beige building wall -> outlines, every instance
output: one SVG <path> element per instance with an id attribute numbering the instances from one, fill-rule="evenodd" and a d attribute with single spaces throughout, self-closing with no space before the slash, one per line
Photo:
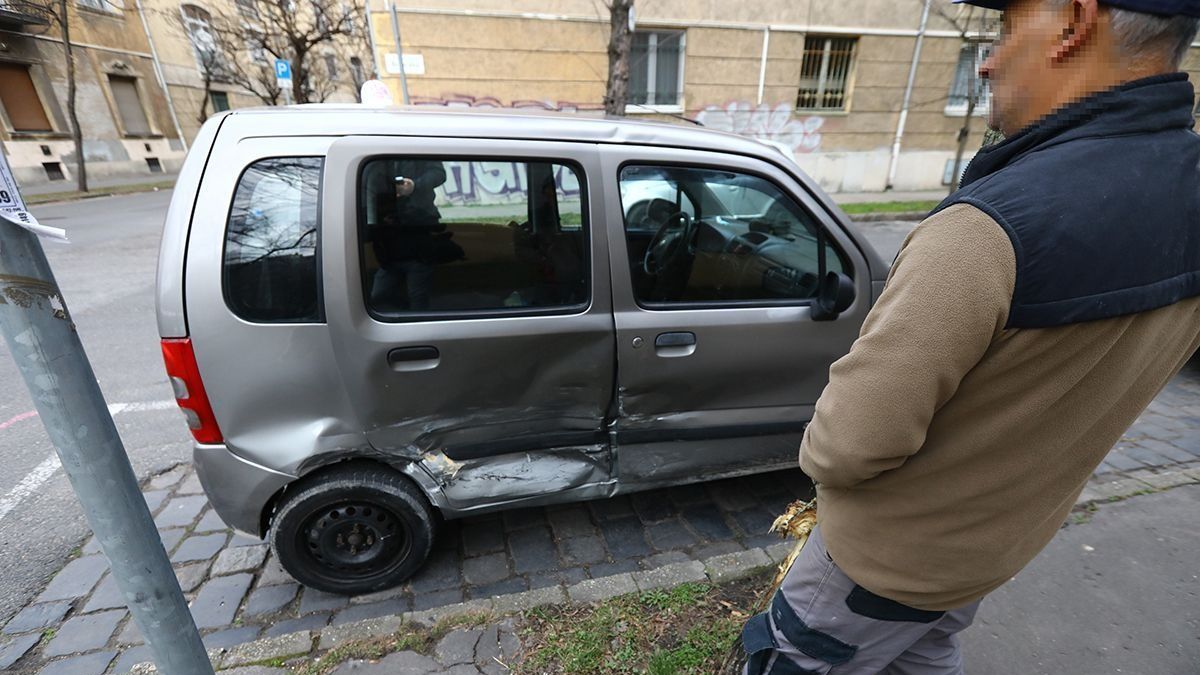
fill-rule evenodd
<path id="1" fill-rule="evenodd" d="M 920 2 L 816 0 L 783 3 L 755 0 L 733 3 L 704 3 L 681 0 L 646 0 L 636 5 L 636 29 L 685 31 L 682 104 L 665 115 L 629 105 L 627 115 L 668 120 L 683 117 L 720 129 L 768 139 L 790 146 L 799 163 L 830 190 L 882 190 L 887 185 L 889 164 L 921 14 Z M 399 7 L 397 14 L 407 63 L 415 63 L 420 70 L 406 73 L 411 102 L 420 105 L 530 107 L 599 113 L 603 106 L 609 27 L 606 8 L 594 0 L 426 0 L 418 6 Z M 954 25 L 936 13 L 931 14 L 894 183 L 897 189 L 940 188 L 965 118 L 946 107 L 963 40 Z M 816 111 L 795 109 L 806 40 L 827 36 L 857 38 L 848 104 L 844 110 Z M 375 0 L 372 13 L 378 68 L 399 103 L 401 97 L 391 16 L 385 3 Z M 982 116 L 974 118 L 967 149 L 978 148 L 984 127 Z M 945 11 L 961 21 L 968 10 L 956 7 Z"/>
<path id="2" fill-rule="evenodd" d="M 144 32 L 132 0 L 126 6 L 98 10 L 70 5 L 69 20 L 76 59 L 77 111 L 84 140 L 84 154 L 90 179 L 145 176 L 147 180 L 176 170 L 184 158 L 163 92 L 157 81 Z M 67 84 L 64 49 L 58 27 L 4 25 L 0 62 L 26 66 L 51 128 L 47 131 L 16 131 L 7 112 L 0 116 L 0 138 L 19 182 L 23 185 L 45 184 L 60 176 L 68 181 L 74 178 L 76 158 L 67 115 Z M 148 130 L 126 129 L 112 86 L 112 78 L 131 79 Z"/>

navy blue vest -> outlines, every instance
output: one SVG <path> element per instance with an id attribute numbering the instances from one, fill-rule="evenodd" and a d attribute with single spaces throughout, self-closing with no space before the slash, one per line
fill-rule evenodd
<path id="1" fill-rule="evenodd" d="M 955 204 L 971 204 L 991 216 L 1008 234 L 1016 255 L 1016 282 L 1007 326 L 1018 328 L 1049 327 L 1119 316 L 1155 309 L 1200 294 L 1200 136 L 1192 131 L 1194 89 L 1182 72 L 1133 81 L 1061 108 L 1003 143 L 981 150 L 966 169 L 961 188 L 936 208 L 934 213 Z"/>

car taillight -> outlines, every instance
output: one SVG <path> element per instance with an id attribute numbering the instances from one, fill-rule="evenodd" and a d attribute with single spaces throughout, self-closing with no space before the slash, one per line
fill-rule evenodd
<path id="1" fill-rule="evenodd" d="M 173 388 L 177 403 L 182 410 L 196 442 L 207 444 L 214 444 L 223 442 L 223 437 L 215 418 L 201 379 L 190 339 L 186 338 L 163 338 L 162 343 L 162 350 L 167 373 Z"/>

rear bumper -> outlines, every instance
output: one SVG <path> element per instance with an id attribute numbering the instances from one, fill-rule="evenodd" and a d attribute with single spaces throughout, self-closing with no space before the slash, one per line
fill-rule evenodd
<path id="1" fill-rule="evenodd" d="M 220 518 L 231 527 L 256 537 L 262 537 L 266 534 L 262 527 L 262 513 L 271 497 L 296 477 L 255 464 L 235 455 L 224 445 L 195 445 L 193 458 L 199 479 L 212 506 Z"/>

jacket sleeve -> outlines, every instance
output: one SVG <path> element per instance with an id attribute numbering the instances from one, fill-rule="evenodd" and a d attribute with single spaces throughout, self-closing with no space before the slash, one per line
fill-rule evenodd
<path id="1" fill-rule="evenodd" d="M 870 312 L 850 352 L 831 366 L 829 382 L 819 399 L 800 448 L 801 469 L 819 485 L 847 488 L 899 466 L 921 449 L 932 417 L 954 394 L 966 373 L 972 369 L 1005 326 L 1015 283 L 1015 257 L 1012 244 L 1003 229 L 985 213 L 972 206 L 961 203 L 939 212 L 916 227 L 903 244 L 881 296 Z"/>

